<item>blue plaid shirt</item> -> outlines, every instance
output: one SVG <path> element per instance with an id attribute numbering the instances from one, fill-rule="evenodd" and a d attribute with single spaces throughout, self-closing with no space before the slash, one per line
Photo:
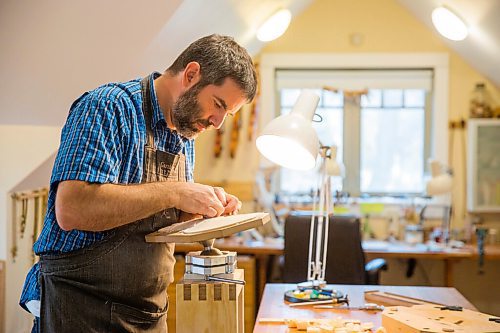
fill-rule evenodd
<path id="1" fill-rule="evenodd" d="M 112 83 L 104 85 L 83 95 L 73 103 L 65 125 L 62 130 L 60 145 L 51 176 L 47 210 L 42 231 L 33 248 L 36 254 L 69 252 L 87 247 L 107 236 L 107 232 L 92 232 L 76 230 L 64 231 L 58 225 L 55 214 L 55 197 L 58 183 L 65 180 L 79 180 L 91 183 L 110 183 L 121 184 L 140 183 L 142 176 L 144 149 L 146 141 L 146 132 L 145 121 L 142 110 L 141 78 L 122 83 Z M 194 141 L 186 139 L 169 129 L 162 113 L 155 92 L 152 102 L 154 111 L 152 120 L 155 148 L 175 154 L 181 152 L 186 155 L 186 181 L 193 181 L 194 151 Z M 39 267 L 38 263 L 32 267 L 27 276 L 19 304 L 26 309 L 25 303 L 31 300 L 40 300 L 39 275 Z M 154 91 L 154 86 L 151 82 L 151 91 Z M 156 78 L 160 73 L 154 73 Z"/>

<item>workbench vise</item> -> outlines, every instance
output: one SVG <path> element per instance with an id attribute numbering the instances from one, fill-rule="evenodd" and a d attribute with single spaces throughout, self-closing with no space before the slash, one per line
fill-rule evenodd
<path id="1" fill-rule="evenodd" d="M 205 247 L 202 251 L 190 252 L 186 255 L 184 278 L 176 284 L 176 333 L 212 332 L 223 333 L 244 333 L 244 271 L 237 268 L 237 253 L 230 251 L 221 251 L 213 247 L 214 239 L 226 237 L 238 232 L 261 226 L 268 222 L 270 218 L 268 213 L 254 213 L 226 216 L 203 220 L 178 223 L 146 236 L 146 242 L 188 243 L 199 242 Z"/>
<path id="2" fill-rule="evenodd" d="M 236 279 L 235 274 L 237 267 L 237 256 L 236 252 L 228 251 L 221 251 L 218 249 L 213 247 L 214 239 L 199 242 L 204 246 L 204 251 L 190 252 L 185 256 L 185 269 L 184 280 L 207 281 L 214 281 L 241 284 L 244 285 L 246 281 Z"/>

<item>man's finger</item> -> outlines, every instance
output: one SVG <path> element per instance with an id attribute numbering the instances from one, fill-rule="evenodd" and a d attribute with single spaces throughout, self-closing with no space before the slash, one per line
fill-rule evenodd
<path id="1" fill-rule="evenodd" d="M 223 188 L 219 187 L 214 187 L 214 191 L 217 197 L 221 202 L 223 206 L 226 206 L 227 204 L 227 198 L 226 193 Z"/>
<path id="2" fill-rule="evenodd" d="M 217 211 L 216 209 L 212 207 L 208 207 L 207 212 L 207 214 L 205 216 L 209 218 L 216 217 L 217 215 Z"/>
<path id="3" fill-rule="evenodd" d="M 223 214 L 225 209 L 220 200 L 214 200 L 208 205 L 216 211 L 216 215 L 214 216 L 219 216 Z"/>
<path id="4" fill-rule="evenodd" d="M 231 214 L 231 215 L 238 211 L 241 207 L 241 201 L 236 197 L 232 195 L 228 194 L 227 195 L 228 203 L 225 207 L 224 214 Z"/>

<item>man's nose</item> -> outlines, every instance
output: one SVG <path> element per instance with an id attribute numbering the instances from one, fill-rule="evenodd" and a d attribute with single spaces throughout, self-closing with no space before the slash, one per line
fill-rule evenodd
<path id="1" fill-rule="evenodd" d="M 212 115 L 212 116 L 210 119 L 211 125 L 215 127 L 216 129 L 220 129 L 225 119 L 227 113 L 225 111 L 224 113 L 220 113 Z"/>

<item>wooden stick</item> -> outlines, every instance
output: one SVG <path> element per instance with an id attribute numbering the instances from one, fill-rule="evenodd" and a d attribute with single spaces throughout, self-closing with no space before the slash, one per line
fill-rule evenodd
<path id="1" fill-rule="evenodd" d="M 314 301 L 310 302 L 292 303 L 288 305 L 291 307 L 296 307 L 313 305 L 324 304 L 331 304 L 335 302 L 332 300 L 324 300 L 322 301 Z"/>
<path id="2" fill-rule="evenodd" d="M 284 324 L 286 322 L 284 318 L 259 318 L 259 323 L 269 323 Z"/>
<path id="3" fill-rule="evenodd" d="M 444 304 L 429 301 L 388 292 L 372 291 L 368 291 L 364 293 L 365 300 L 369 301 L 373 301 L 379 303 L 384 303 L 389 306 L 396 305 L 402 305 L 407 306 L 427 304 L 436 305 L 442 305 Z"/>

